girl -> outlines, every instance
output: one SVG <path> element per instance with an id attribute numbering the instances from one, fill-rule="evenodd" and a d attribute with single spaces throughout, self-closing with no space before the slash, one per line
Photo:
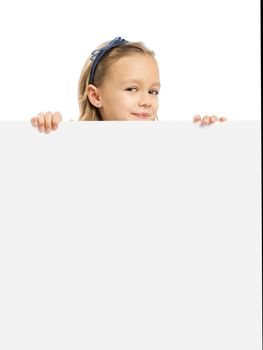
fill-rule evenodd
<path id="1" fill-rule="evenodd" d="M 120 37 L 117 37 L 110 42 L 106 42 L 99 46 L 91 54 L 85 63 L 80 76 L 78 88 L 78 98 L 80 113 L 79 120 L 82 121 L 125 121 L 153 121 L 158 120 L 157 112 L 158 110 L 158 96 L 160 89 L 160 82 L 158 66 L 155 57 L 155 53 L 147 48 L 142 42 L 130 42 Z M 48 113 L 40 113 L 31 119 L 32 125 L 39 128 L 39 131 L 49 133 L 52 129 L 55 130 L 62 119 L 60 112 Z M 199 114 L 194 117 L 194 122 L 201 121 L 201 125 L 213 123 L 219 119 L 215 116 L 205 116 L 202 120 Z M 223 117 L 218 121 L 224 121 L 227 119 Z"/>

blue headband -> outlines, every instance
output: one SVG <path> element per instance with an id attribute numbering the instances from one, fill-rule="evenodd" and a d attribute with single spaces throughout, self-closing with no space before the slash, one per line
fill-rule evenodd
<path id="1" fill-rule="evenodd" d="M 93 84 L 94 80 L 94 76 L 96 68 L 97 65 L 99 61 L 103 56 L 104 54 L 110 50 L 115 47 L 129 42 L 124 39 L 121 38 L 121 37 L 117 37 L 114 39 L 107 45 L 106 46 L 96 50 L 92 51 L 90 60 L 93 61 L 90 74 L 89 83 L 89 84 Z"/>

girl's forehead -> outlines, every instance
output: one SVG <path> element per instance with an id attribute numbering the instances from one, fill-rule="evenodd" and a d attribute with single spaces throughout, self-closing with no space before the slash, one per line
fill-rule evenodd
<path id="1" fill-rule="evenodd" d="M 149 81 L 150 80 L 154 83 L 159 84 L 159 72 L 157 63 L 154 58 L 148 55 L 137 54 L 137 55 L 128 56 L 120 58 L 117 62 L 114 63 L 111 70 L 112 74 L 115 78 L 117 80 L 121 83 L 125 83 L 134 81 L 137 82 Z"/>
<path id="2" fill-rule="evenodd" d="M 143 85 L 145 82 L 145 80 L 141 79 L 128 79 L 124 80 L 119 81 L 123 84 L 135 83 L 141 85 Z M 160 87 L 161 83 L 160 85 L 159 79 L 157 80 L 153 80 L 152 77 L 148 77 L 150 78 L 146 80 L 149 81 L 147 80 L 151 81 L 151 85 L 158 86 Z"/>
<path id="3" fill-rule="evenodd" d="M 132 54 L 134 55 L 130 55 L 119 58 L 116 62 L 116 66 L 117 65 L 121 67 L 124 66 L 128 66 L 130 67 L 143 65 L 152 66 L 156 66 L 157 68 L 157 63 L 155 59 L 151 56 L 147 54 Z"/>

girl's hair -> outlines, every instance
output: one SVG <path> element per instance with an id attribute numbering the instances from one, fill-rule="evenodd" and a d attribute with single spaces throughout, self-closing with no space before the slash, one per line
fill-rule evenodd
<path id="1" fill-rule="evenodd" d="M 96 67 L 94 78 L 94 85 L 99 88 L 107 78 L 108 73 L 112 64 L 122 57 L 123 57 L 137 53 L 143 54 L 147 54 L 155 58 L 155 53 L 151 50 L 146 47 L 143 42 L 129 42 L 116 47 L 105 53 L 98 63 Z M 78 86 L 78 97 L 80 113 L 79 120 L 83 121 L 92 120 L 102 120 L 99 109 L 90 103 L 87 92 L 87 87 L 89 83 L 90 72 L 93 61 L 91 61 L 89 57 L 86 61 L 82 70 L 81 73 Z M 96 49 L 106 46 L 110 41 L 108 41 L 98 46 Z"/>

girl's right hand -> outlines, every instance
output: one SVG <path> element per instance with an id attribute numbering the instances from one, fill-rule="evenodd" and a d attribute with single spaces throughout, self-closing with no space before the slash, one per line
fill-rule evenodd
<path id="1" fill-rule="evenodd" d="M 51 112 L 48 112 L 44 113 L 40 113 L 35 117 L 31 118 L 31 122 L 34 127 L 38 127 L 39 131 L 48 133 L 52 130 L 56 130 L 60 121 L 62 121 L 62 117 L 60 113 L 58 112 L 53 113 Z"/>

